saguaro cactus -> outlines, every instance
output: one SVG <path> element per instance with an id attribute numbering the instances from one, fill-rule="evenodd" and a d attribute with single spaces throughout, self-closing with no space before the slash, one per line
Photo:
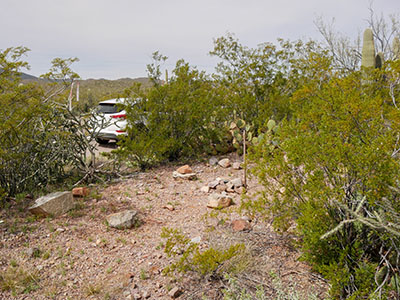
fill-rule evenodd
<path id="1" fill-rule="evenodd" d="M 393 55 L 393 60 L 397 60 L 400 59 L 400 42 L 398 37 L 396 36 L 393 40 L 393 44 L 392 48 L 394 56 Z"/>
<path id="2" fill-rule="evenodd" d="M 383 64 L 384 60 L 384 56 L 383 52 L 380 52 L 376 55 L 375 60 L 375 67 L 377 68 L 381 68 Z"/>
<path id="3" fill-rule="evenodd" d="M 371 29 L 367 28 L 364 32 L 363 39 L 362 58 L 361 65 L 364 67 L 376 67 L 375 53 L 375 49 L 373 37 L 373 33 Z"/>

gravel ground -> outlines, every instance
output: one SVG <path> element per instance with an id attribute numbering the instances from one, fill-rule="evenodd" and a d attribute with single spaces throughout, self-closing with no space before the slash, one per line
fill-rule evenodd
<path id="1" fill-rule="evenodd" d="M 233 179 L 242 176 L 243 171 L 200 163 L 190 165 L 199 178 L 193 181 L 173 179 L 172 172 L 180 166 L 166 166 L 138 174 L 129 179 L 105 186 L 91 187 L 91 196 L 81 201 L 78 209 L 56 218 L 35 219 L 17 204 L 0 212 L 0 270 L 0 276 L 15 292 L 0 290 L 0 299 L 170 299 L 169 291 L 177 287 L 182 293 L 179 299 L 221 299 L 221 289 L 231 287 L 226 281 L 200 277 L 191 273 L 178 277 L 164 276 L 161 271 L 172 261 L 163 251 L 163 240 L 160 236 L 163 227 L 178 228 L 190 238 L 200 239 L 200 249 L 206 249 L 213 245 L 227 244 L 240 241 L 246 244 L 254 264 L 248 271 L 238 275 L 240 287 L 253 287 L 261 284 L 269 299 L 275 299 L 280 289 L 304 293 L 312 292 L 320 299 L 326 294 L 327 284 L 317 275 L 312 273 L 307 265 L 298 261 L 299 254 L 291 245 L 294 237 L 274 233 L 269 224 L 252 217 L 250 231 L 234 232 L 230 222 L 240 217 L 238 209 L 241 199 L 240 194 L 232 193 L 235 205 L 214 215 L 213 210 L 206 207 L 208 194 L 200 189 L 217 178 Z M 105 216 L 126 209 L 138 210 L 142 224 L 137 229 L 119 230 L 108 227 L 105 221 Z M 14 275 L 17 279 L 19 272 L 31 279 L 29 285 L 11 281 Z M 254 179 L 250 179 L 248 191 L 252 192 L 260 188 Z"/>

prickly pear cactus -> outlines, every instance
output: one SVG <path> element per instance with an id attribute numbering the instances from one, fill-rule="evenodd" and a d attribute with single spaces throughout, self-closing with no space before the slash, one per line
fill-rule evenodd
<path id="1" fill-rule="evenodd" d="M 362 58 L 361 65 L 364 67 L 374 67 L 376 66 L 375 55 L 375 48 L 374 44 L 373 33 L 371 29 L 367 28 L 364 32 L 363 39 Z"/>
<path id="2" fill-rule="evenodd" d="M 238 119 L 230 124 L 230 131 L 232 135 L 233 138 L 232 143 L 235 148 L 240 152 L 242 151 L 242 147 L 244 142 L 248 143 L 250 142 L 253 135 L 251 134 L 252 127 L 243 120 L 242 119 Z M 244 141 L 243 130 L 246 130 L 247 135 L 246 137 L 246 141 Z M 243 153 L 238 153 L 241 154 Z"/>

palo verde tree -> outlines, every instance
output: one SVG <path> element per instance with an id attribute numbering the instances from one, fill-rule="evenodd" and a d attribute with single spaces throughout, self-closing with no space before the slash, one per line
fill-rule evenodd
<path id="1" fill-rule="evenodd" d="M 229 107 L 230 119 L 242 118 L 249 123 L 253 123 L 257 129 L 264 124 L 264 120 L 273 116 L 278 119 L 282 118 L 287 111 L 285 98 L 286 79 L 283 74 L 282 65 L 283 56 L 276 46 L 270 43 L 263 44 L 254 49 L 244 46 L 237 40 L 233 34 L 229 34 L 219 38 L 214 41 L 214 49 L 209 53 L 221 59 L 216 69 L 216 73 L 214 79 L 224 91 L 226 100 L 225 105 Z"/>
<path id="2" fill-rule="evenodd" d="M 160 64 L 167 58 L 155 52 L 154 57 L 154 63 L 148 66 L 149 76 L 153 82 L 153 87 L 143 92 L 138 87 L 128 90 L 128 98 L 130 99 L 126 108 L 128 123 L 128 137 L 121 144 L 120 154 L 127 157 L 142 168 L 161 161 L 192 157 L 207 152 L 218 137 L 221 125 L 221 112 L 224 108 L 221 99 L 212 82 L 206 75 L 182 60 L 178 61 L 167 83 L 161 80 Z"/>

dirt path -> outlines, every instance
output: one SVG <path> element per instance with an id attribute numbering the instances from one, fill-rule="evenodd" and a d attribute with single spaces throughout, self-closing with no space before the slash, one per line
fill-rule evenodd
<path id="1" fill-rule="evenodd" d="M 249 250 L 253 264 L 248 271 L 238 275 L 241 286 L 253 287 L 261 284 L 266 295 L 274 299 L 280 289 L 304 293 L 313 292 L 319 299 L 324 295 L 327 287 L 326 283 L 310 271 L 308 266 L 297 260 L 299 253 L 291 246 L 289 237 L 278 235 L 272 231 L 269 225 L 255 219 L 251 221 L 252 231 L 234 232 L 231 227 L 231 221 L 240 217 L 237 210 L 241 195 L 233 194 L 235 205 L 211 217 L 215 211 L 206 207 L 208 194 L 200 189 L 218 177 L 231 179 L 242 176 L 243 171 L 200 163 L 191 166 L 199 178 L 195 181 L 175 180 L 171 174 L 178 166 L 164 167 L 144 173 L 122 182 L 103 187 L 92 188 L 92 195 L 83 201 L 81 207 L 63 216 L 52 219 L 36 219 L 25 212 L 13 209 L 1 211 L 0 220 L 4 221 L 0 226 L 0 270 L 6 279 L 8 272 L 19 273 L 15 270 L 31 272 L 35 279 L 24 292 L 17 288 L 15 293 L 0 290 L 0 299 L 170 299 L 168 292 L 175 286 L 182 291 L 181 299 L 220 299 L 223 286 L 227 289 L 235 287 L 227 282 L 210 278 L 201 279 L 195 274 L 188 273 L 182 277 L 164 276 L 161 271 L 172 261 L 163 251 L 163 241 L 160 236 L 163 227 L 180 229 L 186 236 L 200 240 L 200 249 L 207 249 L 211 246 L 226 245 L 242 241 Z M 110 228 L 105 224 L 105 216 L 128 208 L 137 210 L 143 223 L 138 229 L 118 230 Z M 249 190 L 256 189 L 257 184 L 253 178 L 249 183 Z"/>

